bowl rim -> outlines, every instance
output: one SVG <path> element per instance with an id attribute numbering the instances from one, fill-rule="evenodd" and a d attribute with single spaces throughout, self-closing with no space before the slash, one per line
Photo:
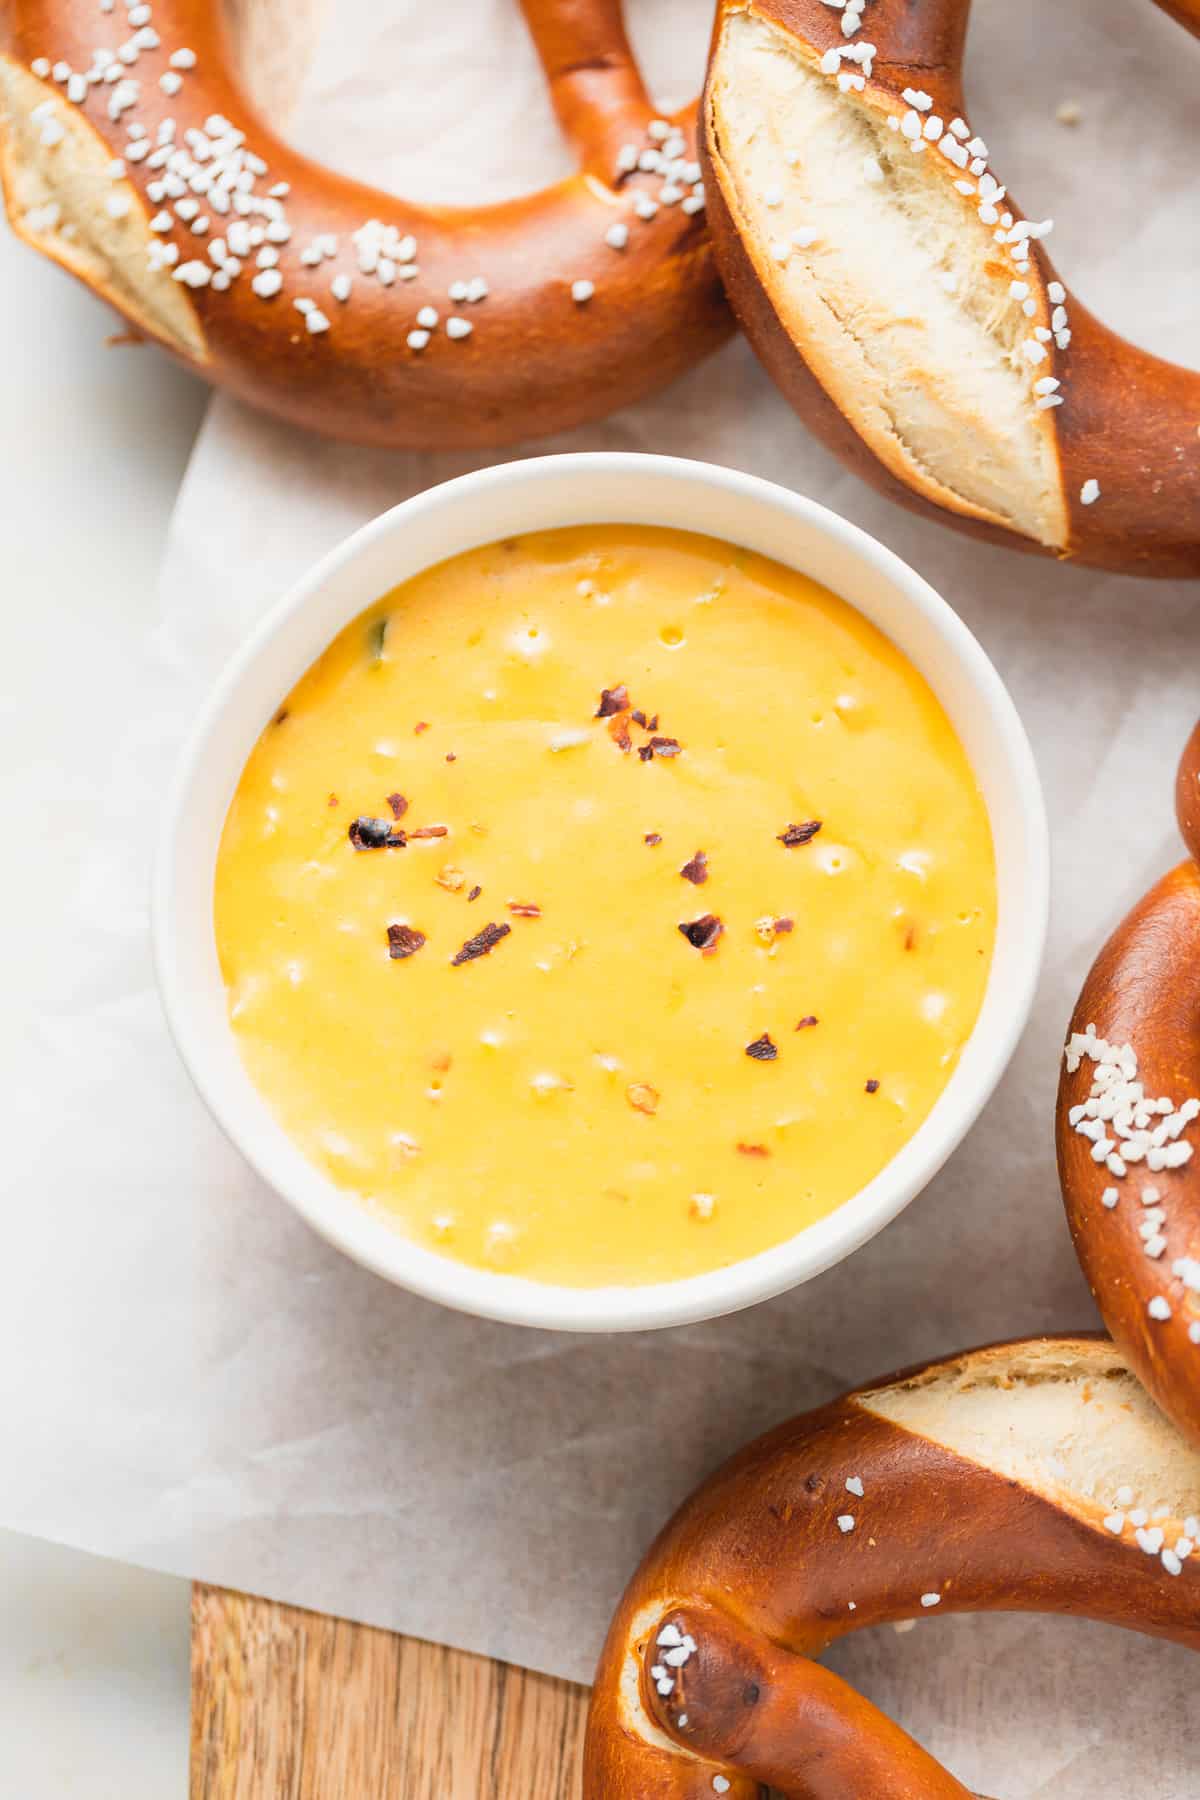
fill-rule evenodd
<path id="1" fill-rule="evenodd" d="M 186 736 L 162 814 L 152 876 L 151 925 L 155 970 L 171 1038 L 209 1112 L 246 1161 L 311 1227 L 351 1258 L 394 1284 L 459 1311 L 502 1322 L 557 1330 L 610 1332 L 674 1326 L 722 1316 L 793 1288 L 838 1264 L 892 1221 L 928 1185 L 979 1117 L 1010 1060 L 1030 1013 L 1043 960 L 1049 915 L 1050 847 L 1044 799 L 1033 752 L 1012 698 L 980 643 L 947 601 L 891 549 L 818 502 L 762 478 L 718 465 L 670 456 L 600 451 L 536 457 L 490 465 L 424 490 L 367 522 L 327 552 L 273 604 L 225 664 Z M 571 1287 L 482 1270 L 425 1248 L 322 1174 L 287 1137 L 241 1065 L 231 1030 L 218 1053 L 183 956 L 184 834 L 193 795 L 206 786 L 208 763 L 241 688 L 291 621 L 313 604 L 334 578 L 419 517 L 445 510 L 448 542 L 423 568 L 496 537 L 463 532 L 458 515 L 484 492 L 573 479 L 585 482 L 632 474 L 643 480 L 671 477 L 775 512 L 832 542 L 872 568 L 941 643 L 989 724 L 1018 812 L 1023 877 L 1019 891 L 1020 925 L 1002 995 L 992 1001 L 1001 936 L 998 930 L 984 1003 L 949 1081 L 918 1130 L 871 1181 L 828 1214 L 779 1244 L 704 1274 L 635 1286 Z M 227 1070 L 231 1045 L 242 1075 L 234 1095 Z M 996 1011 L 987 1043 L 977 1043 L 984 1015 Z M 946 706 L 927 668 L 899 645 Z M 869 618 L 869 608 L 847 592 L 841 597 Z M 207 916 L 211 933 L 212 868 L 209 864 Z M 1001 889 L 1001 849 L 997 843 L 997 887 Z"/>

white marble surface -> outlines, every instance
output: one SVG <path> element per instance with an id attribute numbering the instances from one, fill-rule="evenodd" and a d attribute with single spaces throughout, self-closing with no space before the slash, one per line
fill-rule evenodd
<path id="1" fill-rule="evenodd" d="M 204 403 L 200 387 L 151 350 L 106 346 L 118 321 L 64 276 L 22 249 L 0 223 L 0 461 L 4 470 L 3 622 L 5 679 L 0 680 L 0 796 L 8 846 L 21 845 L 21 881 L 7 883 L 5 916 L 24 953 L 5 960 L 5 996 L 25 998 L 60 945 L 50 942 L 39 899 L 54 876 L 56 838 L 67 815 L 76 823 L 87 811 L 87 775 L 97 748 L 82 724 L 71 748 L 81 771 L 77 794 L 49 793 L 38 772 L 51 766 L 77 712 L 69 700 L 73 684 L 122 689 L 121 644 L 150 608 L 168 519 Z M 188 1730 L 188 1583 L 0 1531 L 0 1795 L 17 1800 L 166 1800 L 186 1794 Z M 12 685 L 18 679 L 57 694 L 45 717 L 45 739 L 12 733 Z M 0 1020 L 0 1094 L 15 1091 L 7 1077 L 23 1051 L 18 1037 Z M 0 1204 L 35 1207 L 39 1199 L 0 1174 Z"/>

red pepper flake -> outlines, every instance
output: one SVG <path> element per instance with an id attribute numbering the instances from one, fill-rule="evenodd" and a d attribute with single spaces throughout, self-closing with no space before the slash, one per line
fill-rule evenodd
<path id="1" fill-rule="evenodd" d="M 419 735 L 431 728 L 429 722 L 421 720 L 417 722 L 414 727 L 414 735 Z"/>
<path id="2" fill-rule="evenodd" d="M 273 725 L 277 727 L 282 725 L 290 716 L 289 709 L 285 706 L 280 709 L 274 717 L 273 721 Z"/>
<path id="3" fill-rule="evenodd" d="M 660 757 L 668 758 L 677 756 L 681 753 L 682 747 L 678 740 L 671 737 L 657 735 L 650 738 L 649 745 L 644 747 L 647 751 Z M 657 719 L 652 723 L 657 724 Z"/>
<path id="4" fill-rule="evenodd" d="M 599 707 L 593 717 L 598 718 L 608 718 L 627 711 L 630 703 L 626 685 L 622 683 L 610 689 L 602 689 Z"/>
<path id="5" fill-rule="evenodd" d="M 632 714 L 633 721 L 643 728 L 647 728 L 647 719 L 645 713 L 640 709 L 635 709 Z"/>
<path id="6" fill-rule="evenodd" d="M 389 956 L 392 960 L 402 960 L 412 956 L 427 942 L 426 935 L 419 930 L 404 924 L 388 924 L 387 929 Z"/>
<path id="7" fill-rule="evenodd" d="M 706 853 L 702 850 L 698 850 L 691 859 L 680 868 L 679 873 L 682 877 L 695 885 L 703 885 L 708 880 L 708 861 Z"/>
<path id="8" fill-rule="evenodd" d="M 466 941 L 451 960 L 451 966 L 459 966 L 488 954 L 496 944 L 511 933 L 511 925 L 489 922 L 479 933 Z"/>
<path id="9" fill-rule="evenodd" d="M 764 1032 L 760 1037 L 745 1046 L 745 1054 L 752 1059 L 759 1061 L 773 1061 L 777 1059 L 779 1052 L 777 1047 L 768 1034 Z"/>
<path id="10" fill-rule="evenodd" d="M 628 753 L 632 746 L 632 741 L 624 715 L 618 715 L 611 718 L 608 727 L 609 735 L 623 753 Z"/>
<path id="11" fill-rule="evenodd" d="M 329 808 L 336 808 L 339 804 L 339 799 L 336 793 L 331 792 L 328 797 L 327 804 Z"/>
<path id="12" fill-rule="evenodd" d="M 476 884 L 470 891 L 467 896 L 468 903 L 475 900 L 482 894 L 482 887 Z"/>
<path id="13" fill-rule="evenodd" d="M 528 903 L 508 902 L 508 909 L 514 916 L 532 918 L 541 918 L 541 907 L 534 903 Z"/>
<path id="14" fill-rule="evenodd" d="M 736 1149 L 739 1154 L 751 1157 L 764 1158 L 769 1156 L 770 1152 L 767 1146 L 739 1141 L 736 1145 Z"/>
<path id="15" fill-rule="evenodd" d="M 718 915 L 706 914 L 692 921 L 679 923 L 678 930 L 697 949 L 707 953 L 713 950 L 724 929 L 723 924 Z"/>
<path id="16" fill-rule="evenodd" d="M 794 929 L 794 920 L 790 917 L 779 917 L 774 920 L 774 930 L 777 935 L 781 935 L 791 933 Z"/>
<path id="17" fill-rule="evenodd" d="M 638 756 L 643 762 L 647 762 L 651 760 L 653 756 L 653 751 L 650 745 L 646 744 L 638 747 Z"/>
<path id="18" fill-rule="evenodd" d="M 877 1092 L 880 1086 L 879 1080 L 874 1078 L 867 1080 L 865 1086 L 865 1091 L 869 1094 L 873 1094 Z"/>
<path id="19" fill-rule="evenodd" d="M 404 831 L 397 829 L 387 819 L 359 816 L 352 821 L 348 829 L 349 839 L 356 851 L 393 847 L 404 847 L 408 841 Z"/>
<path id="20" fill-rule="evenodd" d="M 643 842 L 647 845 L 653 847 L 662 843 L 662 835 L 656 832 L 651 832 L 644 835 Z"/>
<path id="21" fill-rule="evenodd" d="M 644 722 L 647 730 L 651 732 L 657 731 L 659 723 L 659 715 L 655 714 Z"/>
<path id="22" fill-rule="evenodd" d="M 408 809 L 408 799 L 398 792 L 387 795 L 387 803 L 392 811 L 393 817 L 397 821 L 402 818 Z"/>
<path id="23" fill-rule="evenodd" d="M 452 763 L 457 760 L 457 756 L 455 752 L 446 753 L 445 760 L 448 763 Z"/>
<path id="24" fill-rule="evenodd" d="M 408 835 L 412 839 L 438 839 L 446 837 L 449 833 L 449 828 L 444 825 L 432 825 L 413 829 Z"/>
<path id="25" fill-rule="evenodd" d="M 907 927 L 904 939 L 904 950 L 911 951 L 916 947 L 917 933 L 915 925 L 911 924 Z"/>
<path id="26" fill-rule="evenodd" d="M 810 843 L 821 830 L 823 821 L 813 820 L 802 824 L 790 823 L 784 832 L 778 835 L 778 841 L 790 848 Z"/>
<path id="27" fill-rule="evenodd" d="M 815 1026 L 819 1023 L 816 1015 L 807 1015 L 799 1020 L 794 1030 L 798 1031 Z"/>

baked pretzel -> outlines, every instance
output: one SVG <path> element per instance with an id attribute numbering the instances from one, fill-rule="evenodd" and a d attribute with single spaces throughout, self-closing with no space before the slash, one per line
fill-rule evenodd
<path id="1" fill-rule="evenodd" d="M 1073 1016 L 1058 1100 L 1057 1135 L 1061 1183 L 1075 1247 L 1107 1326 L 1148 1390 L 1182 1430 L 1200 1444 L 1200 1158 L 1193 1153 L 1200 1136 L 1200 764 L 1200 726 L 1196 727 L 1181 762 L 1177 782 L 1177 817 L 1192 856 L 1160 881 L 1115 931 L 1088 977 Z"/>
<path id="2" fill-rule="evenodd" d="M 1075 561 L 1145 575 L 1200 576 L 1200 375 L 1159 359 L 1108 331 L 1065 287 L 1045 253 L 1052 221 L 1026 218 L 989 166 L 989 149 L 969 125 L 960 75 L 970 0 L 721 0 L 701 113 L 710 230 L 733 310 L 770 374 L 811 429 L 854 470 L 895 501 L 986 539 Z M 1200 0 L 1175 0 L 1164 8 L 1192 31 L 1200 33 Z"/>
<path id="3" fill-rule="evenodd" d="M 1155 1409 L 1114 1346 L 1100 1339 L 1048 1338 L 978 1350 L 853 1393 L 777 1429 L 739 1453 L 700 1488 L 662 1532 L 624 1595 L 601 1656 L 587 1728 L 583 1800 L 753 1800 L 762 1783 L 795 1800 L 961 1800 L 968 1792 L 900 1729 L 812 1656 L 857 1627 L 952 1611 L 1059 1611 L 1103 1620 L 1200 1648 L 1200 1456 Z"/>
<path id="4" fill-rule="evenodd" d="M 661 387 L 714 349 L 732 330 L 703 221 L 704 194 L 694 148 L 695 107 L 657 118 L 624 33 L 620 0 L 522 0 L 561 126 L 581 159 L 577 174 L 529 197 L 480 208 L 417 207 L 309 160 L 280 140 L 254 108 L 235 75 L 233 43 L 222 4 L 198 0 L 0 0 L 0 176 L 10 220 L 19 236 L 69 269 L 198 374 L 296 425 L 355 441 L 418 449 L 492 446 L 593 421 Z"/>

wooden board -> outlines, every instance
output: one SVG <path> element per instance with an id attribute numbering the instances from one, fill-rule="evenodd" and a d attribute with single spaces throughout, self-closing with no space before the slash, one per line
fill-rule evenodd
<path id="1" fill-rule="evenodd" d="M 587 1691 L 564 1682 L 431 1644 L 231 1592 L 195 1585 L 192 1600 L 191 1800 L 576 1800 Z"/>

